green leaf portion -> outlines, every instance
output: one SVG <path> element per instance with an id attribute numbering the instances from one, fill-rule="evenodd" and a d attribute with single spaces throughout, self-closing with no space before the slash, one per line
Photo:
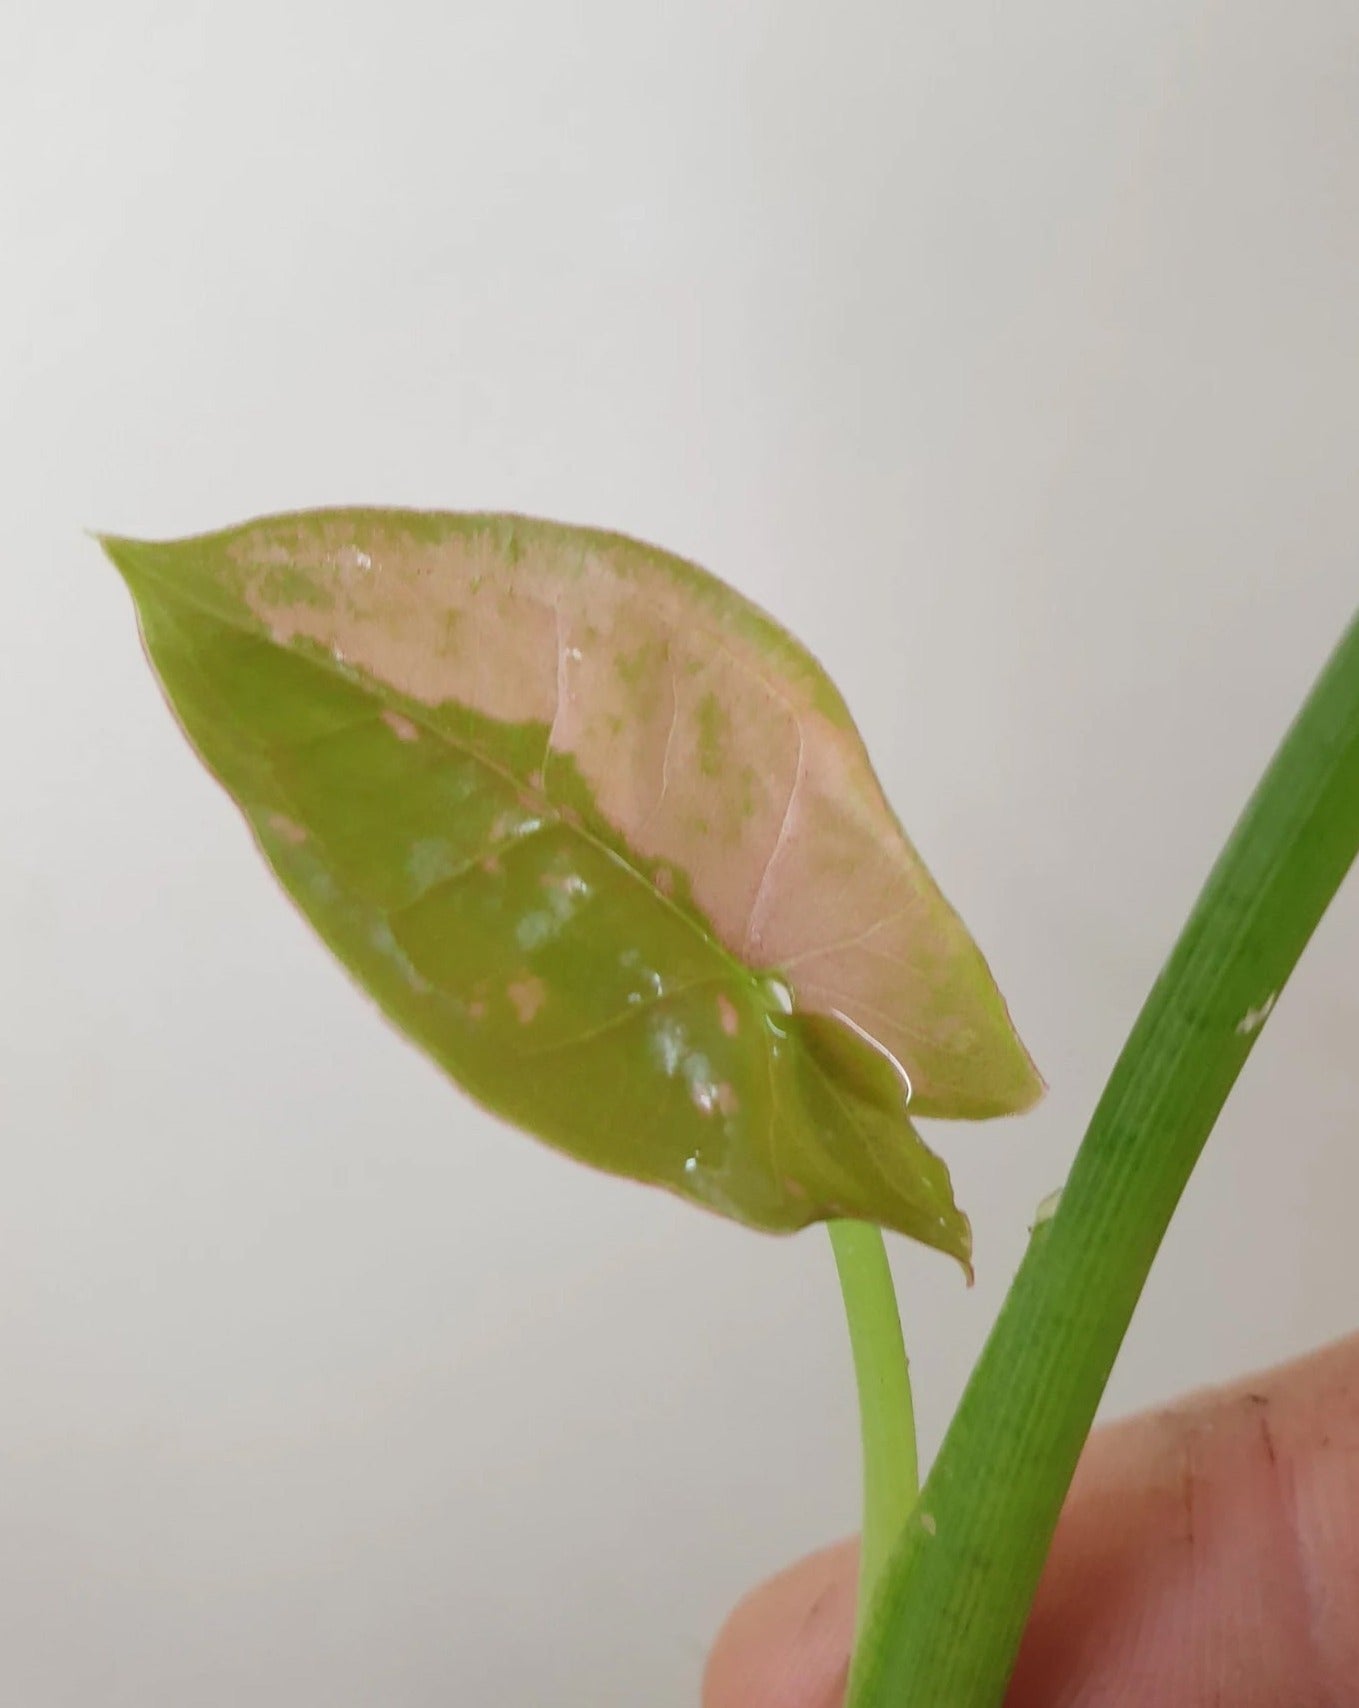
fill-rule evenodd
<path id="1" fill-rule="evenodd" d="M 283 517 L 176 544 L 103 543 L 132 590 L 149 656 L 186 734 L 244 811 L 273 869 L 318 931 L 389 1016 L 484 1105 L 595 1166 L 662 1185 L 754 1227 L 789 1230 L 832 1215 L 881 1222 L 967 1260 L 969 1234 L 942 1167 L 906 1117 L 908 1084 L 924 1114 L 980 1115 L 1024 1107 L 1041 1089 L 979 954 L 896 825 L 840 698 L 812 659 L 766 617 L 701 571 L 629 540 L 514 518 L 343 511 Z"/>

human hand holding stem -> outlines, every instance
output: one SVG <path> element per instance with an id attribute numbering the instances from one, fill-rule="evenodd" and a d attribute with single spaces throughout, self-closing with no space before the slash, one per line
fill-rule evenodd
<path id="1" fill-rule="evenodd" d="M 1359 1671 L 1359 1335 L 1283 1368 L 1095 1432 L 1081 1461 L 1004 1700 L 1007 1708 L 1143 1708 L 1151 1703 L 1196 1708 L 1296 1708 L 1297 1703 L 1349 1703 Z M 847 1541 L 805 1559 L 746 1598 L 727 1623 L 712 1653 L 705 1683 L 703 1708 L 841 1708 L 855 1624 L 858 1543 Z"/>

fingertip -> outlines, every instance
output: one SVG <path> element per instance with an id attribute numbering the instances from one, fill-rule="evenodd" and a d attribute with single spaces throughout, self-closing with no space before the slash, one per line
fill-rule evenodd
<path id="1" fill-rule="evenodd" d="M 1056 1702 L 1264 1703 L 1345 1700 L 1343 1688 L 1359 1671 L 1359 1337 L 1354 1337 L 1284 1367 L 1110 1426 L 1093 1437 L 1057 1533 L 1007 1699 L 1008 1708 L 1038 1708 Z"/>
<path id="2" fill-rule="evenodd" d="M 1064 1703 L 1219 1702 L 1341 1701 L 1347 1683 L 1359 1674 L 1359 1336 L 1276 1371 L 1107 1428 L 1093 1438 L 1068 1500 L 1006 1702 L 1012 1708 Z M 842 1708 L 854 1631 L 857 1545 L 851 1541 L 816 1553 L 757 1590 L 737 1607 L 718 1636 L 705 1672 L 703 1708 Z"/>
<path id="3" fill-rule="evenodd" d="M 858 1542 L 846 1542 L 819 1551 L 762 1585 L 739 1604 L 717 1636 L 704 1676 L 703 1708 L 840 1708 L 843 1700 L 854 1631 Z"/>

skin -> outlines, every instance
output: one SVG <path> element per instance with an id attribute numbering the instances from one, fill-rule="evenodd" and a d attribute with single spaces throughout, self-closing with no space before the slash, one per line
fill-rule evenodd
<path id="1" fill-rule="evenodd" d="M 1359 1335 L 1275 1371 L 1103 1429 L 1092 1437 L 1069 1496 L 1006 1701 L 1006 1708 L 1341 1708 L 1359 1704 Z M 753 1593 L 733 1613 L 713 1648 L 704 1683 L 703 1708 L 840 1708 L 853 1626 L 857 1545 L 850 1541 L 814 1554 Z"/>

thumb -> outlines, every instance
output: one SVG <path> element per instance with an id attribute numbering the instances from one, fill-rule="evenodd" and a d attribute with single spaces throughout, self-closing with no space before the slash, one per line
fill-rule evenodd
<path id="1" fill-rule="evenodd" d="M 1154 1702 L 1183 1708 L 1293 1708 L 1359 1699 L 1359 1336 L 1269 1374 L 1102 1430 L 1092 1437 L 1062 1517 L 1009 1692 L 1006 1708 L 1138 1708 Z M 754 1593 L 732 1615 L 713 1649 L 705 1682 L 704 1708 L 840 1708 L 854 1623 L 855 1547 L 845 1544 L 813 1556 Z"/>

